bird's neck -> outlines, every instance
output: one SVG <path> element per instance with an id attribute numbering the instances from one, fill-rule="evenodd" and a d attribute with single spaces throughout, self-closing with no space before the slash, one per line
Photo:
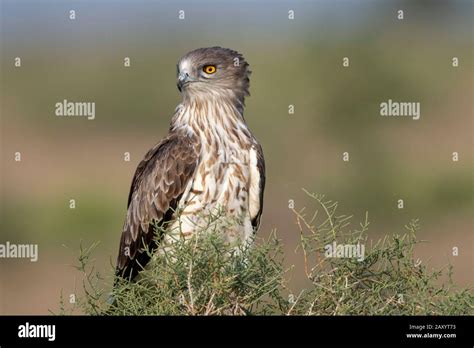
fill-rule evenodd
<path id="1" fill-rule="evenodd" d="M 230 138 L 239 137 L 250 138 L 251 136 L 243 116 L 243 104 L 231 95 L 207 95 L 205 96 L 197 96 L 184 98 L 182 104 L 178 105 L 174 116 L 171 123 L 171 130 L 183 130 L 190 134 L 198 136 L 206 133 L 208 137 L 225 137 Z"/>

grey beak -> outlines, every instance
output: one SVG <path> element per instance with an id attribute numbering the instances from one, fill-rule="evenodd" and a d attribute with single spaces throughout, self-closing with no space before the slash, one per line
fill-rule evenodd
<path id="1" fill-rule="evenodd" d="M 190 78 L 188 73 L 181 72 L 180 74 L 179 72 L 177 86 L 179 91 L 181 92 L 182 90 L 183 85 L 187 82 L 190 81 Z"/>

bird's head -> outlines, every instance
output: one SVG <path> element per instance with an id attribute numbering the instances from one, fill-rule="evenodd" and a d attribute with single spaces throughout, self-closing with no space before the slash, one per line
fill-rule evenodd
<path id="1" fill-rule="evenodd" d="M 233 50 L 219 47 L 211 47 L 209 48 L 200 48 L 192 51 L 183 56 L 179 61 L 177 67 L 177 84 L 178 88 L 184 97 L 196 97 L 203 98 L 214 97 L 223 93 L 232 93 L 243 104 L 245 96 L 249 95 L 249 77 L 250 73 L 249 66 L 241 54 Z"/>

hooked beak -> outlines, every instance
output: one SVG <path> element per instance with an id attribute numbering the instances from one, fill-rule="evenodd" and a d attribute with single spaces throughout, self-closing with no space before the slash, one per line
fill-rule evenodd
<path id="1" fill-rule="evenodd" d="M 179 91 L 181 92 L 184 85 L 192 80 L 188 73 L 186 72 L 180 72 L 178 76 L 177 86 Z"/>

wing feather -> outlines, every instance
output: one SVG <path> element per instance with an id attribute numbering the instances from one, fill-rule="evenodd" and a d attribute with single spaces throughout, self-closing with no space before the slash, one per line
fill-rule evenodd
<path id="1" fill-rule="evenodd" d="M 265 176 L 265 164 L 263 152 L 261 145 L 255 140 L 254 148 L 256 152 L 256 160 L 253 164 L 252 172 L 256 174 L 252 180 L 252 184 L 250 190 L 250 200 L 257 203 L 257 207 L 256 212 L 252 212 L 251 208 L 251 221 L 254 231 L 258 230 L 260 224 L 260 220 L 263 210 L 263 202 L 265 186 L 266 177 Z"/>
<path id="2" fill-rule="evenodd" d="M 160 224 L 166 223 L 172 216 L 180 197 L 185 189 L 188 182 L 192 179 L 197 163 L 199 150 L 192 138 L 186 135 L 175 133 L 171 133 L 148 152 L 138 166 L 133 179 L 128 199 L 128 210 L 121 237 L 116 270 L 116 274 L 131 280 L 143 268 L 150 259 L 149 254 L 145 250 L 152 251 L 158 247 L 154 234 L 153 222 Z"/>

